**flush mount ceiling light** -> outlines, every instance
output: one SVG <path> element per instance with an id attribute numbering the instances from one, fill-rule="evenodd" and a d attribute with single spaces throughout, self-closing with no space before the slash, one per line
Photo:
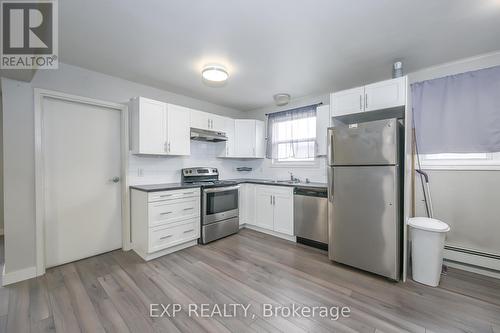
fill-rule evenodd
<path id="1" fill-rule="evenodd" d="M 283 106 L 288 104 L 290 100 L 291 97 L 290 94 L 284 93 L 279 93 L 272 96 L 277 106 Z"/>
<path id="2" fill-rule="evenodd" d="M 212 64 L 210 65 L 206 65 L 202 70 L 202 76 L 204 80 L 215 83 L 223 83 L 227 80 L 229 76 L 228 72 L 223 65 Z"/>

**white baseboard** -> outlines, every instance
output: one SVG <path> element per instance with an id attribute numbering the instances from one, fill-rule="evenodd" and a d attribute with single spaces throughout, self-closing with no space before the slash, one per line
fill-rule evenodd
<path id="1" fill-rule="evenodd" d="M 500 260 L 490 257 L 478 255 L 471 253 L 462 252 L 450 249 L 444 249 L 444 261 L 448 266 L 496 278 L 500 278 Z"/>
<path id="2" fill-rule="evenodd" d="M 152 253 L 145 253 L 138 248 L 134 248 L 133 251 L 137 253 L 140 257 L 146 261 L 148 261 L 180 250 L 184 249 L 188 247 L 194 246 L 198 244 L 197 240 L 193 240 L 174 246 L 170 247 L 166 249 L 162 250 Z"/>
<path id="3" fill-rule="evenodd" d="M 257 231 L 274 236 L 280 238 L 284 239 L 289 241 L 296 242 L 296 237 L 277 232 L 263 228 L 253 225 L 247 224 L 242 225 L 244 226 L 240 226 L 240 230 L 242 227 Z"/>
<path id="4" fill-rule="evenodd" d="M 7 273 L 5 271 L 5 267 L 4 265 L 2 281 L 2 285 L 4 286 L 25 280 L 32 278 L 37 276 L 37 273 L 36 266 L 30 267 L 23 269 Z"/>
<path id="5" fill-rule="evenodd" d="M 451 261 L 445 259 L 444 264 L 450 267 L 459 269 L 470 272 L 495 278 L 500 279 L 500 272 L 498 271 L 491 270 L 476 266 L 469 265 L 457 262 Z"/>

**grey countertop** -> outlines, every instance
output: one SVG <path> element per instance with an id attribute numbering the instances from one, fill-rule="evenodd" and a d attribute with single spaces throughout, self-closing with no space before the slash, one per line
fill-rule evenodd
<path id="1" fill-rule="evenodd" d="M 279 182 L 275 180 L 265 179 L 237 178 L 239 179 L 226 179 L 230 181 L 234 181 L 239 184 L 247 183 L 278 186 L 296 187 L 307 188 L 327 188 L 327 184 L 314 182 L 308 183 L 295 183 Z M 140 191 L 149 192 L 161 191 L 170 190 L 201 187 L 199 184 L 177 183 L 167 183 L 163 184 L 139 185 L 130 186 L 131 189 L 140 190 Z"/>

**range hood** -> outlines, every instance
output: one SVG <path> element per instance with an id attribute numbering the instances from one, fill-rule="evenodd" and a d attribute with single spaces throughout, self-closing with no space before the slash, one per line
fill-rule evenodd
<path id="1" fill-rule="evenodd" d="M 220 142 L 227 141 L 228 139 L 226 135 L 226 133 L 209 130 L 198 129 L 196 128 L 191 128 L 191 131 L 190 136 L 191 140 L 201 141 L 216 142 Z"/>

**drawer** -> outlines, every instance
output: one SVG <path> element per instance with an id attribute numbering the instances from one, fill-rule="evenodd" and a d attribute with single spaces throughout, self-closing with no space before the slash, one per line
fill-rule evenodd
<path id="1" fill-rule="evenodd" d="M 192 240 L 199 238 L 200 232 L 200 226 L 199 219 L 200 218 L 186 221 L 186 223 L 172 227 L 164 226 L 149 229 L 149 253 L 154 252 Z"/>
<path id="2" fill-rule="evenodd" d="M 183 198 L 172 200 L 168 200 L 149 203 L 148 205 L 149 227 L 152 227 L 175 222 L 181 220 L 198 217 L 200 216 L 200 197 Z"/>
<path id="3" fill-rule="evenodd" d="M 188 188 L 186 189 L 176 190 L 172 190 L 148 193 L 148 202 L 154 202 L 158 201 L 178 199 L 183 198 L 196 197 L 200 197 L 200 188 Z"/>

